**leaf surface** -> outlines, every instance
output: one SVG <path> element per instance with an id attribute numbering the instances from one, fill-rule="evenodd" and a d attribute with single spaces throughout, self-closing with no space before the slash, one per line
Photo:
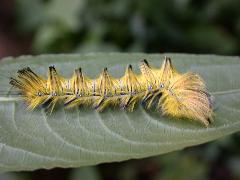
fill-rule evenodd
<path id="1" fill-rule="evenodd" d="M 0 62 L 0 171 L 32 170 L 42 168 L 65 167 L 77 167 L 107 162 L 121 161 L 136 158 L 142 158 L 182 149 L 186 147 L 195 145 L 214 140 L 223 136 L 236 132 L 240 130 L 240 58 L 234 57 L 207 55 L 165 54 L 144 54 L 138 53 L 134 54 L 114 53 L 97 53 L 98 54 L 75 55 L 54 55 L 24 56 L 17 58 L 6 58 Z M 88 108 L 77 108 L 70 110 L 59 108 L 51 115 L 46 115 L 44 111 L 40 109 L 33 111 L 28 111 L 25 104 L 14 97 L 5 96 L 11 87 L 9 84 L 9 77 L 16 75 L 17 70 L 27 66 L 43 76 L 47 73 L 48 66 L 53 65 L 57 68 L 60 74 L 67 78 L 71 77 L 74 69 L 82 67 L 84 73 L 92 78 L 96 77 L 100 73 L 104 67 L 108 67 L 110 73 L 115 77 L 120 77 L 124 72 L 127 65 L 132 64 L 136 73 L 139 73 L 138 62 L 143 59 L 147 59 L 151 65 L 160 66 L 165 55 L 171 57 L 175 67 L 182 72 L 191 71 L 199 73 L 205 80 L 209 90 L 214 95 L 215 122 L 207 128 L 198 123 L 187 120 L 179 120 L 161 116 L 158 112 L 147 111 L 140 106 L 132 113 L 110 108 L 101 113 Z"/>

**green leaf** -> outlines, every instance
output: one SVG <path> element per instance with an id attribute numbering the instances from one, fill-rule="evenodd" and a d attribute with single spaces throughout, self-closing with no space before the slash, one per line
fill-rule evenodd
<path id="1" fill-rule="evenodd" d="M 161 54 L 144 54 L 102 53 L 96 54 L 95 53 L 83 55 L 56 55 L 24 56 L 17 58 L 6 58 L 0 62 L 0 91 L 2 94 L 0 100 L 0 171 L 32 170 L 40 168 L 67 167 L 76 167 L 99 164 L 97 163 L 120 161 L 136 158 L 142 158 L 161 154 L 182 149 L 186 147 L 208 142 L 235 132 L 239 131 L 240 127 L 240 83 L 239 79 L 240 75 L 240 59 L 236 57 L 205 55 Z M 49 65 L 55 65 L 61 74 L 66 77 L 70 77 L 76 67 L 82 67 L 85 74 L 93 78 L 97 76 L 103 68 L 107 66 L 111 74 L 116 77 L 123 75 L 126 66 L 131 63 L 135 71 L 139 73 L 138 64 L 140 60 L 144 58 L 148 59 L 150 64 L 160 66 L 165 55 L 171 57 L 176 68 L 182 72 L 191 71 L 199 73 L 206 81 L 208 88 L 215 98 L 215 121 L 210 127 L 206 128 L 199 123 L 186 120 L 180 120 L 162 116 L 156 112 L 151 111 L 147 111 L 140 106 L 133 112 L 129 113 L 116 109 L 108 108 L 105 112 L 99 113 L 89 108 L 77 108 L 70 110 L 66 110 L 60 107 L 51 115 L 47 116 L 41 108 L 32 112 L 25 109 L 26 105 L 21 101 L 14 97 L 2 96 L 10 90 L 9 79 L 10 76 L 15 76 L 18 69 L 28 66 L 41 75 L 45 75 Z"/>

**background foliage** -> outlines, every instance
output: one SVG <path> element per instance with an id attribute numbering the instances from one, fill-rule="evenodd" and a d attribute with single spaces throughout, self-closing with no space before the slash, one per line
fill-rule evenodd
<path id="1" fill-rule="evenodd" d="M 131 52 L 135 51 L 148 52 L 172 52 L 205 53 L 231 55 L 239 55 L 240 49 L 240 1 L 236 0 L 144 0 L 67 0 L 1 0 L 0 5 L 0 56 L 28 54 L 84 52 L 101 51 L 118 51 Z M 61 179 L 77 179 L 86 177 L 94 179 L 172 179 L 176 176 L 180 179 L 201 179 L 205 178 L 218 179 L 240 179 L 240 142 L 240 138 L 237 134 L 215 142 L 158 157 L 139 160 L 133 160 L 121 163 L 104 164 L 99 166 L 74 170 L 69 169 L 63 170 L 57 169 L 49 171 L 41 170 L 31 173 L 2 174 L 0 178 L 13 179 L 51 179 L 56 178 Z"/>

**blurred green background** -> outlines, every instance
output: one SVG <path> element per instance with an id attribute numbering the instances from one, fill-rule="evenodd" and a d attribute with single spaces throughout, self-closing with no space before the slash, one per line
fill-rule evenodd
<path id="1" fill-rule="evenodd" d="M 0 57 L 17 56 L 24 54 L 65 53 L 108 52 L 144 52 L 153 53 L 172 52 L 232 55 L 240 55 L 240 0 L 235 0 L 0 0 Z M 0 175 L 0 180 L 77 180 L 81 179 L 98 180 L 131 180 L 186 179 L 240 179 L 240 137 L 239 133 L 211 143 L 189 148 L 182 151 L 156 157 L 117 163 L 103 164 L 93 167 L 87 167 L 76 169 L 64 169 L 58 168 L 51 170 L 37 170 L 33 172 L 4 173 Z"/>

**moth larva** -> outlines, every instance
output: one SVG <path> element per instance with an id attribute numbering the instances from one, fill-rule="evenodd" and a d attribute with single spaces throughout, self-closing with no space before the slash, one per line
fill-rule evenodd
<path id="1" fill-rule="evenodd" d="M 147 109 L 155 105 L 157 110 L 167 115 L 179 118 L 187 118 L 199 121 L 207 127 L 213 120 L 213 115 L 212 104 L 209 93 L 207 91 L 204 82 L 200 76 L 194 73 L 188 72 L 190 73 L 181 74 L 173 67 L 170 58 L 165 57 L 162 65 L 160 69 L 152 68 L 145 59 L 140 62 L 140 68 L 141 74 L 138 75 L 133 72 L 131 64 L 127 67 L 124 76 L 118 79 L 112 77 L 105 68 L 98 78 L 94 79 L 90 79 L 83 74 L 81 68 L 75 70 L 73 75 L 70 79 L 66 79 L 59 75 L 53 66 L 49 66 L 48 77 L 49 78 L 45 79 L 36 74 L 28 67 L 18 71 L 18 78 L 10 78 L 10 84 L 19 89 L 23 98 L 28 104 L 29 109 L 34 109 L 43 104 L 51 113 L 57 103 L 62 103 L 68 108 L 84 105 L 89 106 L 93 106 L 97 111 L 101 111 L 110 106 L 118 106 L 122 109 L 126 109 L 129 111 L 133 111 L 136 104 L 143 101 Z"/>

